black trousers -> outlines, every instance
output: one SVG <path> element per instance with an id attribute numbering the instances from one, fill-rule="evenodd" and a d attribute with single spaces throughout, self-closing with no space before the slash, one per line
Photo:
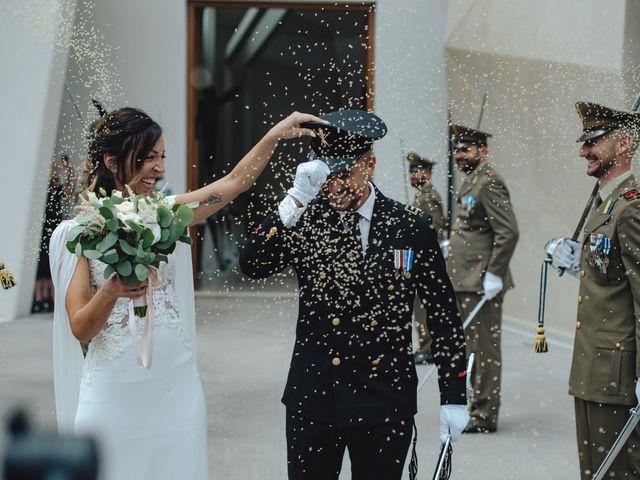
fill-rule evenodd
<path id="1" fill-rule="evenodd" d="M 288 467 L 288 480 L 338 480 L 345 450 L 348 450 L 352 468 L 352 480 L 401 480 L 405 461 L 412 437 L 413 418 L 371 426 L 353 427 L 338 427 L 297 415 L 287 410 L 286 428 Z"/>

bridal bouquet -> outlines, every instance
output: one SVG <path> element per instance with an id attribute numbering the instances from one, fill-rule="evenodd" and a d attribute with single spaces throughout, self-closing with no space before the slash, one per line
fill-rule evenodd
<path id="1" fill-rule="evenodd" d="M 129 189 L 129 198 L 124 198 L 122 192 L 114 191 L 110 197 L 102 190 L 100 199 L 91 191 L 77 209 L 79 214 L 75 219 L 77 224 L 68 233 L 66 246 L 69 251 L 80 257 L 104 262 L 107 266 L 104 273 L 105 278 L 109 278 L 115 273 L 126 283 L 135 285 L 147 279 L 174 250 L 178 241 L 188 244 L 192 243 L 187 229 L 193 218 L 193 210 L 198 204 L 176 204 L 174 196 L 166 196 L 160 191 L 148 196 L 136 195 Z M 146 317 L 146 301 L 142 299 L 134 303 L 134 313 L 140 317 Z"/>

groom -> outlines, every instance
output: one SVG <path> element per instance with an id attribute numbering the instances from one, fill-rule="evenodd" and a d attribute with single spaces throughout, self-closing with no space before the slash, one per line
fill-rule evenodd
<path id="1" fill-rule="evenodd" d="M 345 449 L 349 450 L 353 480 L 400 479 L 411 440 L 417 406 L 416 395 L 417 380 L 412 353 L 412 310 L 416 292 L 426 308 L 441 392 L 440 438 L 443 442 L 449 433 L 455 441 L 467 423 L 465 380 L 465 341 L 455 297 L 429 216 L 386 197 L 370 182 L 377 161 L 372 151 L 373 142 L 386 134 L 386 125 L 379 117 L 361 110 L 347 110 L 321 116 L 329 124 L 311 123 L 304 125 L 317 131 L 311 145 L 317 159 L 299 165 L 289 194 L 247 240 L 240 254 L 241 271 L 252 278 L 266 278 L 291 266 L 297 275 L 300 293 L 295 345 L 283 399 L 287 412 L 288 471 L 290 480 L 338 480 Z"/>

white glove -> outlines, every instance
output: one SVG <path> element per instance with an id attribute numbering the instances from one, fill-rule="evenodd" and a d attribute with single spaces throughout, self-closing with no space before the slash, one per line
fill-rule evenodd
<path id="1" fill-rule="evenodd" d="M 639 377 L 636 381 L 636 383 L 635 392 L 638 403 L 640 403 L 640 379 Z"/>
<path id="2" fill-rule="evenodd" d="M 446 260 L 448 259 L 449 247 L 450 241 L 447 239 L 440 241 L 440 248 L 442 252 L 444 259 Z"/>
<path id="3" fill-rule="evenodd" d="M 484 296 L 487 300 L 491 300 L 497 296 L 501 292 L 503 288 L 503 283 L 501 278 L 489 272 L 486 272 L 483 281 L 483 286 Z"/>
<path id="4" fill-rule="evenodd" d="M 462 432 L 469 422 L 469 416 L 466 405 L 442 405 L 440 408 L 440 415 L 439 436 L 441 443 L 445 443 L 448 435 L 450 434 L 453 442 L 457 441 L 461 437 Z"/>
<path id="5" fill-rule="evenodd" d="M 315 198 L 331 172 L 326 164 L 320 160 L 317 159 L 305 162 L 298 165 L 292 188 L 289 189 L 287 193 L 293 197 L 305 207 Z"/>
<path id="6" fill-rule="evenodd" d="M 555 248 L 552 255 L 552 265 L 557 269 L 563 269 L 576 278 L 578 278 L 581 264 L 581 247 L 579 243 L 569 238 L 562 238 Z"/>

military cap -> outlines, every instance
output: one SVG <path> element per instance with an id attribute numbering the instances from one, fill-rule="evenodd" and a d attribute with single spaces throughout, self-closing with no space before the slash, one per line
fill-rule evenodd
<path id="1" fill-rule="evenodd" d="M 480 145 L 487 145 L 487 138 L 492 136 L 491 134 L 460 125 L 451 125 L 450 129 L 451 133 L 451 139 L 454 149 L 465 148 L 473 144 Z"/>
<path id="2" fill-rule="evenodd" d="M 325 162 L 332 173 L 340 173 L 347 170 L 360 159 L 363 155 L 371 150 L 373 142 L 383 137 L 387 132 L 386 124 L 377 116 L 372 113 L 362 110 L 344 110 L 325 114 L 318 117 L 330 123 L 326 124 L 311 121 L 303 123 L 302 127 L 314 129 L 317 136 L 312 139 L 311 145 L 316 158 Z"/>
<path id="3" fill-rule="evenodd" d="M 425 167 L 431 169 L 436 162 L 426 157 L 420 155 L 413 151 L 411 151 L 407 154 L 406 158 L 411 168 L 413 166 Z"/>
<path id="4" fill-rule="evenodd" d="M 597 138 L 613 130 L 625 127 L 637 129 L 640 119 L 640 114 L 635 112 L 628 112 L 615 110 L 595 103 L 585 102 L 576 102 L 576 110 L 583 124 L 583 132 L 577 142 L 582 142 Z"/>

